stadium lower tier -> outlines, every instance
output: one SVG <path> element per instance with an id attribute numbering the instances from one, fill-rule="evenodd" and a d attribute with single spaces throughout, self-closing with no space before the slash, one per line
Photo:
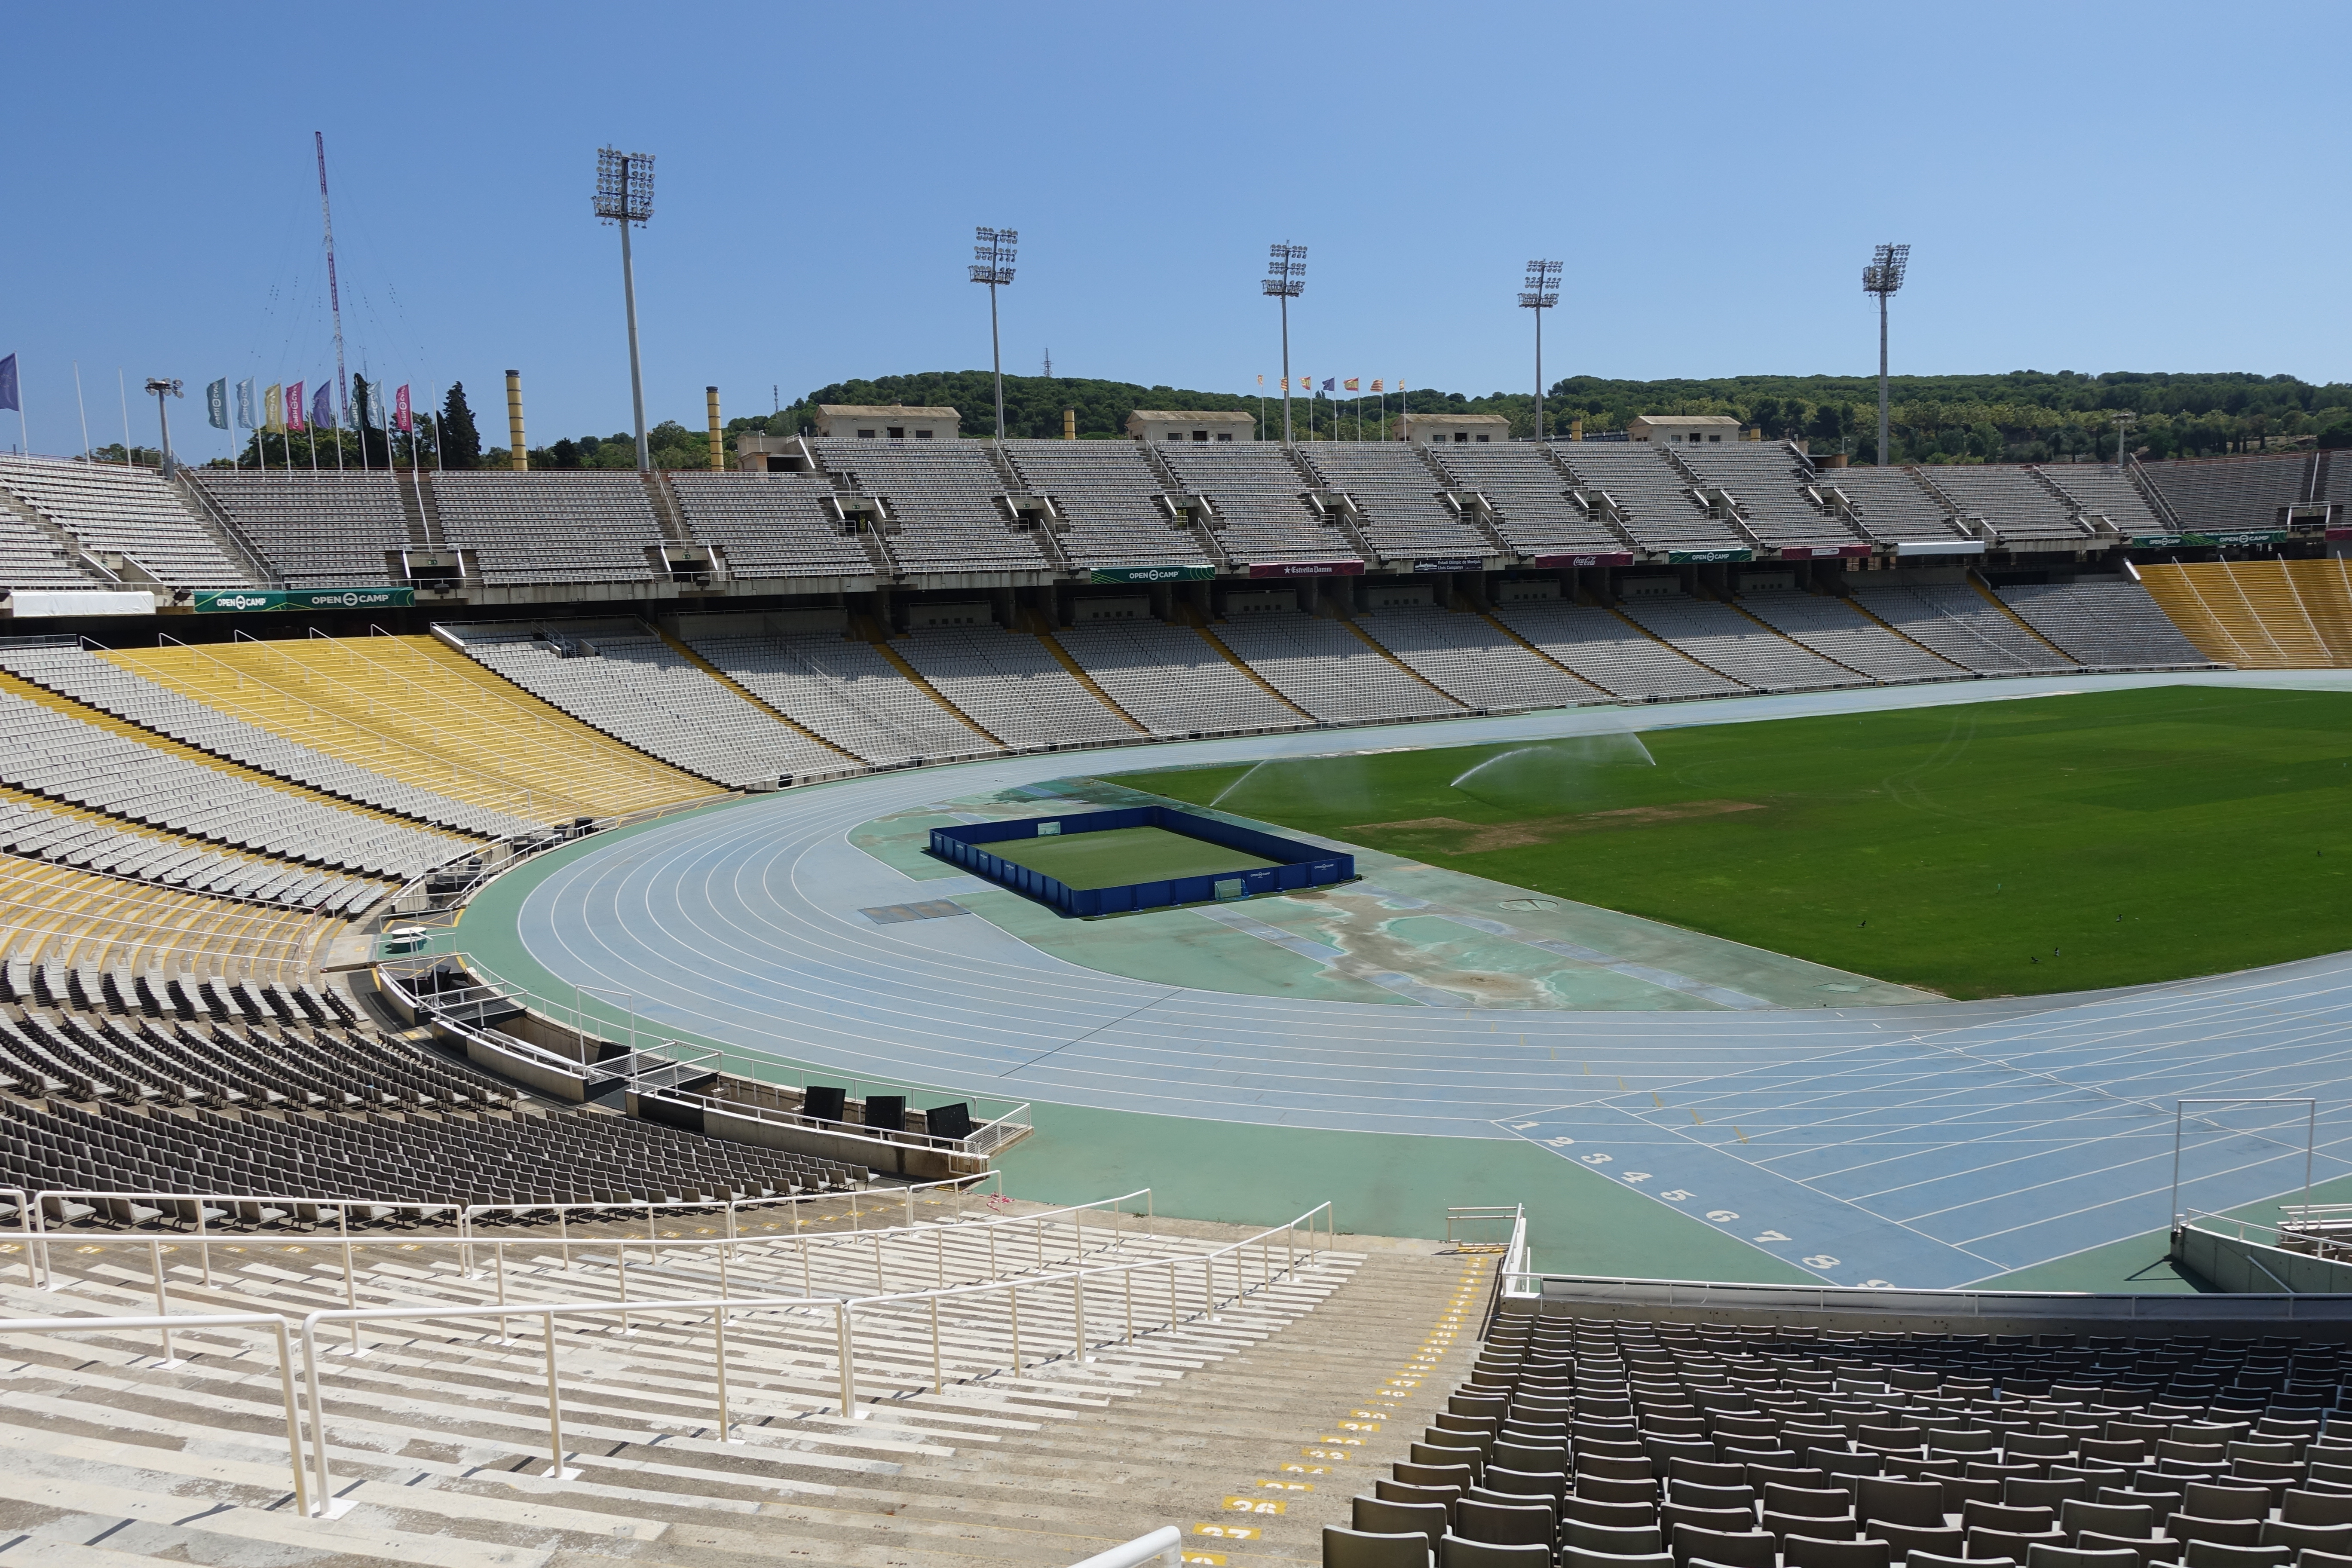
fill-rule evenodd
<path id="1" fill-rule="evenodd" d="M 2029 1565 L 2032 1568 L 2336 1567 L 2352 1546 L 2352 1439 L 2336 1426 L 2346 1369 L 2339 1345 L 2291 1334 L 2245 1337 L 1843 1331 L 1798 1325 L 1720 1325 L 1535 1310 L 1524 1298 L 1505 1304 L 1468 1378 L 1456 1384 L 1403 1458 L 1351 1499 L 1349 1525 L 1324 1529 L 1325 1568 L 1859 1568 Z"/>

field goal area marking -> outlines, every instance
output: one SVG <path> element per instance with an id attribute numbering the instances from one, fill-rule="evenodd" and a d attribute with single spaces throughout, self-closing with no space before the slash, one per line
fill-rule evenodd
<path id="1" fill-rule="evenodd" d="M 2226 1098 L 2219 1099 L 2177 1099 L 2171 1196 L 2168 1204 L 2172 1227 L 2179 1228 L 2183 1222 L 2178 1200 L 2186 1107 L 2193 1105 L 2235 1108 L 2266 1105 L 2301 1105 L 2306 1108 L 2307 1116 L 2305 1179 L 2304 1184 L 2304 1207 L 2307 1214 L 2310 1206 L 2315 1142 L 2316 1098 Z"/>

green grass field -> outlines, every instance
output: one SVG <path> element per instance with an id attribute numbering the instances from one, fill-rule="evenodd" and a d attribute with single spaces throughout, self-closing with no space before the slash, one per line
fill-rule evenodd
<path id="1" fill-rule="evenodd" d="M 1960 998 L 2158 983 L 2352 948 L 2352 694 L 2152 688 L 1860 715 L 1664 730 L 1601 741 L 1392 752 L 1119 775 L 1121 784 L 1601 906 Z"/>
<path id="2" fill-rule="evenodd" d="M 1132 883 L 1265 868 L 1277 863 L 1152 826 L 986 844 L 982 847 L 1000 858 L 1055 879 L 1075 889 L 1082 890 Z"/>

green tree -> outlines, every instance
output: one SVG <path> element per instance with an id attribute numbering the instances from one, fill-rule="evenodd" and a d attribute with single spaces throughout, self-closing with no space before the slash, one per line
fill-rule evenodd
<path id="1" fill-rule="evenodd" d="M 442 448 L 441 459 L 445 467 L 452 468 L 470 468 L 479 467 L 481 460 L 481 440 L 461 382 L 453 383 L 446 397 L 439 422 Z"/>

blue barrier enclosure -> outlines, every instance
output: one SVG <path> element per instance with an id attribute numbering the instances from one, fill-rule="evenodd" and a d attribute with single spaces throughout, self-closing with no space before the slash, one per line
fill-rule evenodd
<path id="1" fill-rule="evenodd" d="M 1162 806 L 1144 806 L 936 828 L 929 835 L 929 852 L 967 870 L 1033 898 L 1068 916 L 1084 917 L 1275 892 L 1350 880 L 1356 874 L 1352 855 Z M 1155 828 L 1235 851 L 1235 868 L 1232 870 L 1080 889 L 988 850 L 983 845 L 1135 828 Z M 1242 863 L 1253 859 L 1273 865 L 1253 867 Z"/>

